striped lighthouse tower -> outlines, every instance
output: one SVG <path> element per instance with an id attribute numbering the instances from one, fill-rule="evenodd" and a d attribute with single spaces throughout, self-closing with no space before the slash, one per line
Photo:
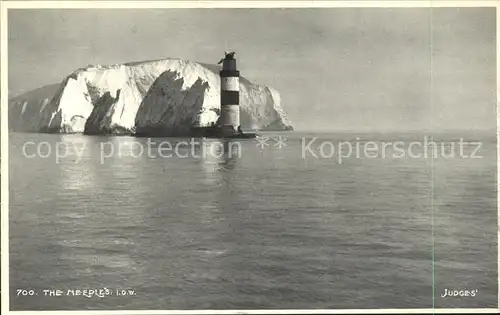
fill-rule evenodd
<path id="1" fill-rule="evenodd" d="M 219 124 L 224 135 L 231 135 L 236 134 L 240 126 L 239 92 L 239 72 L 236 65 L 236 60 L 234 57 L 234 52 L 225 53 L 225 58 L 220 61 L 223 63 L 220 73 L 221 85 L 221 111 Z"/>

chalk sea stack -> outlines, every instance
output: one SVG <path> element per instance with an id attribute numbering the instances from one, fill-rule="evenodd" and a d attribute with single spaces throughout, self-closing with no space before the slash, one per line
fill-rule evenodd
<path id="1" fill-rule="evenodd" d="M 106 135 L 188 136 L 192 135 L 193 128 L 214 126 L 220 122 L 221 112 L 221 81 L 219 74 L 221 66 L 202 63 L 179 59 L 162 59 L 105 66 L 101 65 L 92 65 L 75 71 L 63 79 L 60 84 L 49 85 L 13 98 L 9 99 L 9 129 L 18 132 L 78 133 Z M 240 75 L 238 83 L 239 87 L 239 124 L 243 130 L 293 130 L 291 123 L 287 118 L 281 105 L 280 94 L 271 87 L 255 84 Z"/>

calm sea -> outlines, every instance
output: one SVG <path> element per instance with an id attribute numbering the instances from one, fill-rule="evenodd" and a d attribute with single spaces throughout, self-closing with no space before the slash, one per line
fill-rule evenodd
<path id="1" fill-rule="evenodd" d="M 496 135 L 434 134 L 434 141 L 443 141 L 447 153 L 454 152 L 454 156 L 432 158 L 432 151 L 425 159 L 423 146 L 414 145 L 410 157 L 408 145 L 413 141 L 423 142 L 423 135 L 316 134 L 293 133 L 264 133 L 270 139 L 248 140 L 227 144 L 223 153 L 219 142 L 209 141 L 202 144 L 179 143 L 191 139 L 111 137 L 74 135 L 10 134 L 10 282 L 12 310 L 90 309 L 287 309 L 479 307 L 497 307 L 497 246 Z M 349 140 L 354 153 L 340 160 L 337 152 L 347 155 L 345 143 L 341 152 L 339 142 Z M 389 143 L 404 140 L 404 155 Z M 441 296 L 445 289 L 461 291 L 461 296 Z M 457 142 L 461 137 L 469 141 L 461 153 Z M 79 296 L 77 290 L 95 290 Z M 91 292 L 105 292 L 110 295 L 96 296 Z M 363 152 L 368 145 L 370 158 Z M 385 157 L 380 156 L 385 142 Z M 160 141 L 163 154 L 159 156 Z"/>

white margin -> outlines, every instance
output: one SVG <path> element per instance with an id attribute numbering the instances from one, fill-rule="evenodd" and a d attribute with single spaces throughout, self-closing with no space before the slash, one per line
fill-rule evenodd
<path id="1" fill-rule="evenodd" d="M 0 93 L 1 107 L 0 105 L 1 133 L 1 140 L 0 138 L 1 150 L 0 163 L 1 189 L 0 193 L 1 197 L 1 201 L 0 205 L 1 209 L 1 288 L 1 314 L 7 314 L 9 305 L 9 240 L 9 227 L 8 204 L 9 199 L 8 180 L 9 176 L 8 173 L 9 169 L 8 156 L 8 100 L 8 69 L 7 46 L 8 39 L 7 20 L 7 10 L 5 7 L 5 3 L 0 1 L 0 48 L 0 82 L 1 88 Z"/>
<path id="2" fill-rule="evenodd" d="M 408 0 L 404 1 L 396 0 L 383 1 L 373 0 L 366 0 L 362 1 L 358 0 L 333 0 L 329 1 L 325 0 L 291 1 L 280 0 L 274 1 L 249 0 L 231 1 L 212 1 L 206 0 L 194 1 L 190 0 L 176 1 L 150 1 L 146 0 L 142 1 L 105 1 L 93 0 L 91 1 L 80 0 L 76 1 L 3 1 L 5 6 L 9 8 L 55 8 L 59 9 L 68 8 L 95 8 L 99 9 L 104 8 L 209 8 L 305 8 L 313 7 L 318 8 L 334 7 L 336 8 L 345 7 L 446 7 L 498 7 L 498 1 L 492 0 Z"/>
<path id="3" fill-rule="evenodd" d="M 283 310 L 164 310 L 72 311 L 68 310 L 60 311 L 9 311 L 9 223 L 8 207 L 9 203 L 8 176 L 9 167 L 8 160 L 8 65 L 8 32 L 7 9 L 47 8 L 62 9 L 68 8 L 77 9 L 136 8 L 236 8 L 305 8 L 309 7 L 322 8 L 359 7 L 488 7 L 496 7 L 497 75 L 497 192 L 498 236 L 500 240 L 500 183 L 500 175 L 499 171 L 500 159 L 500 133 L 498 127 L 500 123 L 499 111 L 500 91 L 498 79 L 500 75 L 500 67 L 498 59 L 500 48 L 499 40 L 500 28 L 500 1 L 466 0 L 440 0 L 378 1 L 374 0 L 366 1 L 252 1 L 245 0 L 237 1 L 106 1 L 0 1 L 0 42 L 1 46 L 0 55 L 0 80 L 1 88 L 0 92 L 1 152 L 0 169 L 1 181 L 1 314 L 17 314 L 21 315 L 42 314 L 56 314 L 101 315 L 164 314 L 423 314 L 441 314 L 445 313 L 464 314 L 500 313 L 500 273 L 498 269 L 500 262 L 500 242 L 497 241 L 498 249 L 497 280 L 498 284 L 498 308 L 452 308 L 392 309 L 321 309 L 299 310 L 295 309 Z"/>
<path id="4" fill-rule="evenodd" d="M 497 83 L 496 113 L 497 117 L 497 213 L 498 211 L 497 222 L 498 226 L 497 227 L 497 253 L 498 257 L 497 262 L 497 285 L 498 283 L 497 291 L 498 313 L 500 313 L 500 273 L 499 269 L 500 263 L 500 166 L 499 168 L 500 162 L 500 132 L 499 134 L 500 118 L 499 112 L 500 106 L 500 84 L 499 86 L 500 70 L 499 60 L 500 44 L 499 38 L 500 30 L 500 6 L 496 6 L 496 49 Z"/>
<path id="5" fill-rule="evenodd" d="M 430 314 L 487 314 L 496 313 L 498 309 L 490 308 L 469 309 L 461 308 L 442 308 L 438 309 L 426 308 L 420 309 L 320 309 L 298 310 L 294 309 L 286 310 L 206 310 L 188 311 L 168 310 L 164 311 L 160 310 L 142 311 L 80 311 L 13 311 L 8 314 L 25 315 L 38 314 L 47 315 L 61 315 L 69 313 L 77 315 L 136 315 L 149 314 L 153 315 L 174 314 L 248 314 L 423 314 L 421 313 Z"/>

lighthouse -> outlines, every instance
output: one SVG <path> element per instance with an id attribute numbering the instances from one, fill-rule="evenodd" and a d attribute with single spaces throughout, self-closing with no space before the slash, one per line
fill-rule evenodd
<path id="1" fill-rule="evenodd" d="M 223 135 L 228 136 L 236 134 L 240 129 L 240 119 L 239 96 L 239 78 L 240 74 L 237 69 L 236 60 L 234 57 L 235 52 L 225 52 L 225 58 L 221 59 L 220 64 L 222 61 L 222 70 L 219 72 L 221 85 L 221 107 L 219 123 Z"/>
<path id="2" fill-rule="evenodd" d="M 209 126 L 193 126 L 190 133 L 194 136 L 213 138 L 229 138 L 236 139 L 241 138 L 245 139 L 258 137 L 256 133 L 248 132 L 242 132 L 240 124 L 240 103 L 239 91 L 240 81 L 239 83 L 240 74 L 237 68 L 236 61 L 234 52 L 225 52 L 225 57 L 220 60 L 217 64 L 222 64 L 222 68 L 219 73 L 220 77 L 220 114 L 216 124 L 212 124 Z"/>

